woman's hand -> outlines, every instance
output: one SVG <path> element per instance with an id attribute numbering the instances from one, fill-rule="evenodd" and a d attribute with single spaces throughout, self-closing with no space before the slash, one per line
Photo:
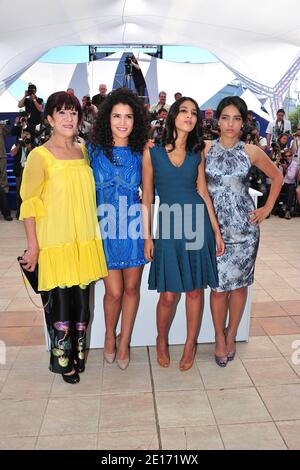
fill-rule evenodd
<path id="1" fill-rule="evenodd" d="M 151 148 L 155 147 L 155 143 L 154 140 L 150 139 L 148 139 L 144 147 L 144 151 Z"/>
<path id="2" fill-rule="evenodd" d="M 32 272 L 34 271 L 38 261 L 39 253 L 39 249 L 38 247 L 34 247 L 30 248 L 28 246 L 28 248 L 24 253 L 20 262 L 25 269 Z"/>
<path id="3" fill-rule="evenodd" d="M 153 261 L 154 245 L 153 240 L 151 239 L 145 239 L 144 242 L 144 256 L 147 260 L 151 262 Z"/>
<path id="4" fill-rule="evenodd" d="M 271 209 L 268 207 L 264 206 L 262 207 L 257 209 L 250 212 L 250 222 L 255 224 L 259 224 L 271 213 Z"/>
<path id="5" fill-rule="evenodd" d="M 222 256 L 224 253 L 225 249 L 225 245 L 220 232 L 215 235 L 216 247 L 216 256 Z"/>

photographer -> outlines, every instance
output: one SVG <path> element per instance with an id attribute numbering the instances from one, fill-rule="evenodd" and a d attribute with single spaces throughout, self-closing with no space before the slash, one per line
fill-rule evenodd
<path id="1" fill-rule="evenodd" d="M 11 130 L 11 135 L 16 137 L 16 142 L 20 137 L 21 139 L 21 134 L 23 129 L 27 128 L 28 124 L 28 116 L 26 112 L 27 111 L 20 111 L 18 115 L 16 116 L 14 124 Z"/>
<path id="2" fill-rule="evenodd" d="M 36 96 L 37 89 L 34 84 L 29 83 L 28 88 L 25 93 L 23 97 L 18 103 L 18 107 L 21 108 L 25 107 L 25 110 L 28 116 L 27 120 L 29 125 L 34 126 L 34 127 L 42 122 L 43 100 Z"/>
<path id="3" fill-rule="evenodd" d="M 11 217 L 7 199 L 7 195 L 9 188 L 8 184 L 7 171 L 7 160 L 5 142 L 5 137 L 9 132 L 7 127 L 5 126 L 9 124 L 9 121 L 0 121 L 0 209 L 2 213 L 5 220 L 10 221 L 13 219 Z"/>
<path id="4" fill-rule="evenodd" d="M 150 138 L 156 143 L 161 143 L 165 126 L 166 119 L 168 114 L 167 110 L 165 108 L 161 108 L 158 112 L 157 115 L 157 119 L 153 120 L 151 123 Z"/>
<path id="5" fill-rule="evenodd" d="M 270 144 L 272 143 L 276 143 L 279 139 L 280 135 L 285 134 L 289 134 L 291 130 L 291 124 L 289 120 L 284 119 L 285 113 L 284 109 L 279 109 L 277 112 L 277 117 L 275 121 L 269 123 L 269 124 L 266 130 L 267 146 L 269 150 L 271 146 Z"/>
<path id="6" fill-rule="evenodd" d="M 288 134 L 279 134 L 278 141 L 276 142 L 272 142 L 271 147 L 269 154 L 270 159 L 278 166 L 278 162 L 280 157 L 282 156 L 284 152 L 288 147 L 288 138 L 289 138 Z"/>
<path id="7" fill-rule="evenodd" d="M 44 144 L 51 136 L 51 127 L 49 123 L 48 122 L 46 117 L 44 117 L 43 122 L 44 123 L 39 124 L 35 127 L 34 136 L 34 142 L 35 146 L 39 146 Z"/>
<path id="8" fill-rule="evenodd" d="M 297 162 L 298 168 L 299 170 L 300 168 L 300 123 L 297 124 L 296 133 L 293 134 L 293 139 L 291 143 L 291 150 L 293 155 L 293 159 Z"/>
<path id="9" fill-rule="evenodd" d="M 218 121 L 213 116 L 213 109 L 208 107 L 205 111 L 205 115 L 204 119 L 202 123 L 204 140 L 215 140 L 219 138 L 219 130 Z"/>
<path id="10" fill-rule="evenodd" d="M 6 125 L 9 121 L 0 121 L 0 185 L 3 189 L 5 193 L 7 193 L 9 188 L 8 186 L 7 171 L 7 159 L 6 155 L 5 138 L 9 131 Z"/>
<path id="11" fill-rule="evenodd" d="M 92 99 L 92 104 L 96 106 L 99 110 L 99 107 L 106 98 L 107 96 L 107 88 L 105 84 L 100 84 L 98 90 L 99 88 L 99 93 L 93 96 Z"/>
<path id="12" fill-rule="evenodd" d="M 157 119 L 157 116 L 159 109 L 163 108 L 167 110 L 167 112 L 169 111 L 170 107 L 166 102 L 167 95 L 166 92 L 162 91 L 159 94 L 159 101 L 155 104 L 150 107 L 149 110 L 152 116 L 152 119 Z"/>
<path id="13" fill-rule="evenodd" d="M 13 172 L 16 178 L 17 206 L 16 218 L 18 219 L 20 214 L 20 206 L 22 202 L 20 196 L 20 190 L 22 179 L 23 169 L 24 169 L 28 154 L 29 154 L 33 147 L 31 142 L 32 136 L 30 130 L 30 128 L 26 128 L 21 131 L 21 136 L 12 147 L 10 153 L 14 159 L 13 168 Z"/>
<path id="14" fill-rule="evenodd" d="M 82 99 L 82 101 L 83 121 L 84 121 L 92 125 L 93 125 L 95 119 L 97 115 L 98 109 L 94 104 L 93 106 L 91 99 L 89 95 L 85 95 Z"/>
<path id="15" fill-rule="evenodd" d="M 258 133 L 260 133 L 260 124 L 253 115 L 251 110 L 249 110 L 247 114 L 247 117 L 245 122 L 244 127 L 249 127 L 254 128 L 254 127 L 258 129 Z"/>
<path id="16" fill-rule="evenodd" d="M 140 67 L 134 55 L 132 55 L 130 59 L 132 78 L 133 76 L 134 85 L 136 89 L 138 96 L 143 97 L 144 97 L 145 93 L 146 84 Z"/>
<path id="17" fill-rule="evenodd" d="M 282 171 L 284 176 L 284 183 L 281 191 L 285 194 L 285 203 L 286 207 L 285 218 L 287 220 L 291 219 L 290 211 L 295 197 L 296 184 L 298 169 L 297 163 L 293 159 L 293 155 L 291 149 L 285 149 L 283 155 L 279 158 L 278 163 L 279 167 Z"/>
<path id="18" fill-rule="evenodd" d="M 5 192 L 1 186 L 0 187 L 0 210 L 3 216 L 6 221 L 12 221 L 13 219 L 11 216 L 10 209 L 8 203 L 7 196 Z"/>
<path id="19" fill-rule="evenodd" d="M 259 146 L 263 151 L 266 151 L 267 146 L 267 142 L 266 138 L 259 135 L 259 129 L 256 127 L 250 127 L 247 129 L 245 129 L 245 139 L 242 138 L 243 141 L 244 139 L 246 143 L 248 143 Z"/>
<path id="20" fill-rule="evenodd" d="M 93 126 L 88 122 L 86 121 L 82 121 L 80 125 L 78 125 L 78 133 L 76 137 L 76 141 L 81 144 L 84 145 L 85 145 L 89 138 L 89 135 L 91 131 Z"/>
<path id="21" fill-rule="evenodd" d="M 249 172 L 249 177 L 250 187 L 262 193 L 262 196 L 258 198 L 257 208 L 264 206 L 268 196 L 269 195 L 267 181 L 265 174 L 259 169 L 255 166 L 252 166 Z M 264 137 L 259 136 L 259 131 L 257 127 L 251 126 L 246 127 L 245 123 L 243 134 L 240 140 L 244 140 L 246 144 L 251 144 L 257 146 L 265 152 L 267 142 Z M 271 183 L 270 181 L 269 187 Z"/>

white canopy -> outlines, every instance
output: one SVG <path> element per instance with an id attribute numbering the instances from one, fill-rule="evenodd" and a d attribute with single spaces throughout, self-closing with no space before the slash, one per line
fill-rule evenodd
<path id="1" fill-rule="evenodd" d="M 148 55 L 134 51 L 140 65 L 146 81 L 150 104 L 157 102 L 159 91 L 164 90 L 167 94 L 167 101 L 171 104 L 174 100 L 174 93 L 179 91 L 186 96 L 192 96 L 200 106 L 234 78 L 233 73 L 221 63 L 201 64 L 179 64 L 154 58 Z M 88 93 L 91 97 L 98 92 L 99 83 L 106 83 L 108 91 L 112 89 L 115 73 L 123 51 L 119 51 L 114 54 L 100 60 L 94 61 L 88 63 L 74 64 L 36 63 L 24 72 L 19 79 L 20 84 L 24 84 L 24 91 L 30 81 L 38 86 L 38 96 L 46 100 L 51 93 L 58 90 L 65 90 L 69 87 L 74 88 L 76 96 L 80 99 Z M 14 98 L 10 95 L 10 90 L 6 90 L 0 98 L 0 112 L 16 111 L 19 97 L 15 92 Z M 24 92 L 19 89 L 19 95 Z"/>
<path id="2" fill-rule="evenodd" d="M 6 2 L 1 10 L 0 25 L 0 93 L 4 90 L 43 54 L 51 48 L 63 45 L 96 44 L 150 44 L 199 46 L 209 50 L 254 92 L 270 97 L 272 109 L 281 103 L 283 95 L 299 69 L 300 59 L 299 51 L 300 41 L 300 5 L 298 0 L 252 0 L 246 4 L 236 0 L 207 2 L 207 0 L 55 0 L 43 3 L 34 0 Z"/>

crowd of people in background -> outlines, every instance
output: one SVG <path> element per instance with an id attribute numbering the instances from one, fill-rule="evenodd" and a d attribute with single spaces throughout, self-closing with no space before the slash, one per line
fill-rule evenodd
<path id="1" fill-rule="evenodd" d="M 242 130 L 241 138 L 247 143 L 254 144 L 263 150 L 280 170 L 284 177 L 284 184 L 282 190 L 273 210 L 273 214 L 290 220 L 291 216 L 299 214 L 300 196 L 300 189 L 299 185 L 300 175 L 300 122 L 293 134 L 290 121 L 285 118 L 285 113 L 284 109 L 278 109 L 275 120 L 270 122 L 267 127 L 265 136 L 260 135 L 260 122 L 251 111 L 248 111 L 247 118 Z M 1 211 L 5 220 L 10 221 L 12 218 L 7 197 L 8 189 L 5 138 L 9 133 L 17 139 L 10 152 L 14 160 L 13 167 L 13 172 L 16 179 L 16 218 L 18 218 L 21 200 L 19 194 L 23 170 L 27 156 L 32 149 L 46 142 L 51 137 L 51 127 L 48 122 L 43 116 L 43 99 L 37 96 L 37 86 L 29 82 L 28 88 L 18 103 L 20 110 L 11 129 L 6 125 L 5 121 L 0 122 L 0 197 Z M 83 96 L 81 105 L 83 116 L 81 123 L 78 129 L 78 141 L 83 144 L 87 141 L 101 105 L 108 96 L 107 84 L 99 83 L 99 93 L 91 97 L 87 94 Z M 167 95 L 166 91 L 159 91 L 158 101 L 151 106 L 144 101 L 144 105 L 147 115 L 148 137 L 157 144 L 161 143 L 170 106 L 167 102 Z M 220 136 L 220 130 L 213 108 L 206 108 L 200 116 L 203 138 L 209 141 L 217 140 Z M 270 182 L 267 176 L 254 166 L 249 173 L 250 186 L 262 193 L 258 201 L 259 206 L 263 206 L 269 194 Z M 133 72 L 137 71 L 141 73 L 138 63 L 134 57 L 129 57 Z M 175 92 L 174 102 L 182 97 L 181 92 Z M 76 91 L 72 88 L 68 88 L 66 92 L 74 95 Z M 145 93 L 144 85 L 135 90 Z"/>

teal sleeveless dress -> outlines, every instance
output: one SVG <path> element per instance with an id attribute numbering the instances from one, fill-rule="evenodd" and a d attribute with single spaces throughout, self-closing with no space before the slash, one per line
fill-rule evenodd
<path id="1" fill-rule="evenodd" d="M 203 200 L 197 192 L 196 185 L 198 174 L 198 166 L 201 160 L 200 153 L 187 153 L 185 159 L 181 166 L 177 167 L 173 165 L 164 147 L 160 145 L 150 149 L 156 193 L 160 199 L 157 224 L 157 231 L 154 242 L 154 259 L 151 265 L 148 282 L 150 290 L 156 290 L 160 292 L 186 292 L 209 286 L 213 288 L 218 287 L 215 240 L 206 206 Z"/>

